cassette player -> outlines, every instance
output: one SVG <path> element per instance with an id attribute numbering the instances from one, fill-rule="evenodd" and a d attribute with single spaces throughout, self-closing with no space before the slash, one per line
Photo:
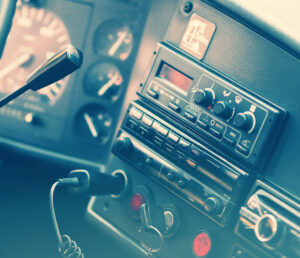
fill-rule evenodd
<path id="1" fill-rule="evenodd" d="M 113 153 L 125 160 L 137 168 L 141 172 L 155 180 L 198 210 L 223 227 L 228 226 L 238 214 L 238 206 L 243 203 L 245 194 L 250 188 L 252 178 L 249 174 L 233 165 L 220 157 L 215 155 L 205 147 L 181 131 L 147 109 L 137 102 L 132 102 L 127 112 L 116 140 L 113 146 Z"/>
<path id="2" fill-rule="evenodd" d="M 276 257 L 300 257 L 300 213 L 299 200 L 297 200 L 282 191 L 271 186 L 261 181 L 257 181 L 253 188 L 245 205 L 240 210 L 240 217 L 236 227 L 236 233 L 247 240 L 262 247 L 267 251 L 269 251 Z"/>
<path id="3" fill-rule="evenodd" d="M 200 136 L 199 138 L 216 151 L 225 154 L 227 158 L 237 160 L 257 170 L 261 169 L 267 158 L 267 153 L 271 148 L 283 122 L 286 114 L 284 110 L 248 91 L 243 87 L 225 77 L 189 56 L 179 49 L 164 41 L 158 46 L 151 69 L 141 88 L 138 93 L 142 99 L 172 118 L 180 122 L 182 129 Z"/>

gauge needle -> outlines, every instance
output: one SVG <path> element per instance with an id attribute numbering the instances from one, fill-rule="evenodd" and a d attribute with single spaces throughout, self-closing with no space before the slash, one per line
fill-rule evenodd
<path id="1" fill-rule="evenodd" d="M 86 113 L 83 114 L 83 115 L 86 122 L 91 133 L 94 138 L 97 138 L 98 137 L 98 133 L 93 122 L 91 117 Z"/>
<path id="2" fill-rule="evenodd" d="M 109 50 L 108 54 L 111 56 L 113 56 L 117 50 L 123 42 L 125 39 L 127 35 L 127 31 L 123 31 L 125 32 L 120 32 L 119 38 L 117 40 L 111 47 Z"/>
<path id="3" fill-rule="evenodd" d="M 116 72 L 112 78 L 105 84 L 103 86 L 100 90 L 99 88 L 98 94 L 99 96 L 103 96 L 110 87 L 114 85 L 116 80 L 117 80 L 119 76 L 120 75 Z"/>
<path id="4" fill-rule="evenodd" d="M 24 64 L 29 61 L 32 56 L 31 54 L 26 53 L 15 60 L 4 69 L 1 71 L 0 72 L 0 79 L 1 79 L 18 68 Z"/>

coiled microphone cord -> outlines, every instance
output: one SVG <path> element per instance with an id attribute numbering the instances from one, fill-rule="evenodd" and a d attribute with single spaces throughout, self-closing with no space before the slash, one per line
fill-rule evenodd
<path id="1" fill-rule="evenodd" d="M 79 182 L 77 178 L 64 178 L 66 179 L 61 179 L 54 183 L 51 188 L 49 198 L 51 215 L 54 227 L 58 240 L 59 244 L 58 247 L 60 255 L 64 258 L 84 258 L 84 254 L 83 254 L 81 249 L 77 244 L 76 242 L 71 239 L 68 235 L 64 235 L 62 237 L 58 226 L 58 225 L 55 213 L 54 204 L 54 192 L 57 186 L 61 184 L 74 185 L 78 185 Z"/>

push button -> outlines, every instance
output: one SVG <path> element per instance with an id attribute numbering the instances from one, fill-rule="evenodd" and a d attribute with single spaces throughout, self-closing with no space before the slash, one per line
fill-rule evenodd
<path id="1" fill-rule="evenodd" d="M 174 143 L 177 143 L 179 139 L 179 136 L 178 135 L 171 131 L 169 131 L 169 133 L 167 137 L 168 140 Z"/>
<path id="2" fill-rule="evenodd" d="M 238 140 L 240 136 L 240 134 L 236 131 L 228 127 L 224 136 L 224 141 L 228 144 L 232 146 L 234 146 Z"/>
<path id="3" fill-rule="evenodd" d="M 166 136 L 167 135 L 169 130 L 165 127 L 159 123 L 155 121 L 152 126 L 153 129 L 157 132 L 164 136 Z"/>
<path id="4" fill-rule="evenodd" d="M 179 140 L 178 146 L 183 150 L 186 151 L 188 151 L 189 147 L 190 147 L 191 143 L 187 141 L 182 138 Z"/>
<path id="5" fill-rule="evenodd" d="M 251 147 L 252 149 L 253 142 L 250 140 L 241 138 L 238 143 L 237 147 L 236 148 L 237 151 L 247 156 L 249 154 Z"/>
<path id="6" fill-rule="evenodd" d="M 170 108 L 174 111 L 178 113 L 180 113 L 181 109 L 179 105 L 178 107 L 178 105 L 173 103 L 174 102 L 169 102 L 168 105 L 169 109 Z"/>
<path id="7" fill-rule="evenodd" d="M 138 120 L 140 120 L 142 117 L 143 113 L 141 111 L 134 107 L 132 107 L 129 112 L 129 116 L 130 116 Z"/>
<path id="8" fill-rule="evenodd" d="M 184 117 L 188 119 L 190 121 L 194 123 L 196 121 L 196 117 L 193 115 L 187 112 L 185 112 L 184 115 Z"/>
<path id="9" fill-rule="evenodd" d="M 150 127 L 153 123 L 153 119 L 146 115 L 143 115 L 142 119 L 142 123 Z"/>
<path id="10" fill-rule="evenodd" d="M 159 96 L 158 92 L 157 92 L 152 89 L 148 89 L 147 92 L 148 95 L 155 99 L 158 99 L 159 97 Z"/>
<path id="11" fill-rule="evenodd" d="M 204 129 L 208 129 L 210 125 L 211 119 L 212 121 L 211 117 L 203 113 L 202 113 L 199 118 L 196 124 L 198 124 L 196 125 Z"/>
<path id="12" fill-rule="evenodd" d="M 203 257 L 207 255 L 210 252 L 211 248 L 211 239 L 207 232 L 201 232 L 194 238 L 193 245 L 193 250 L 196 257 Z"/>
<path id="13" fill-rule="evenodd" d="M 192 146 L 189 153 L 194 157 L 199 158 L 204 155 L 203 151 L 196 147 L 197 146 L 192 145 Z"/>

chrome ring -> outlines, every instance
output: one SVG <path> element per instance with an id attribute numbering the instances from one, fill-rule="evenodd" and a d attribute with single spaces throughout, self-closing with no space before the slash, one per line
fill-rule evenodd
<path id="1" fill-rule="evenodd" d="M 124 189 L 118 194 L 111 194 L 111 197 L 114 198 L 119 198 L 123 195 L 124 195 L 128 188 L 128 178 L 126 173 L 122 170 L 116 170 L 112 172 L 111 175 L 115 175 L 120 174 L 123 176 L 125 184 Z"/>

